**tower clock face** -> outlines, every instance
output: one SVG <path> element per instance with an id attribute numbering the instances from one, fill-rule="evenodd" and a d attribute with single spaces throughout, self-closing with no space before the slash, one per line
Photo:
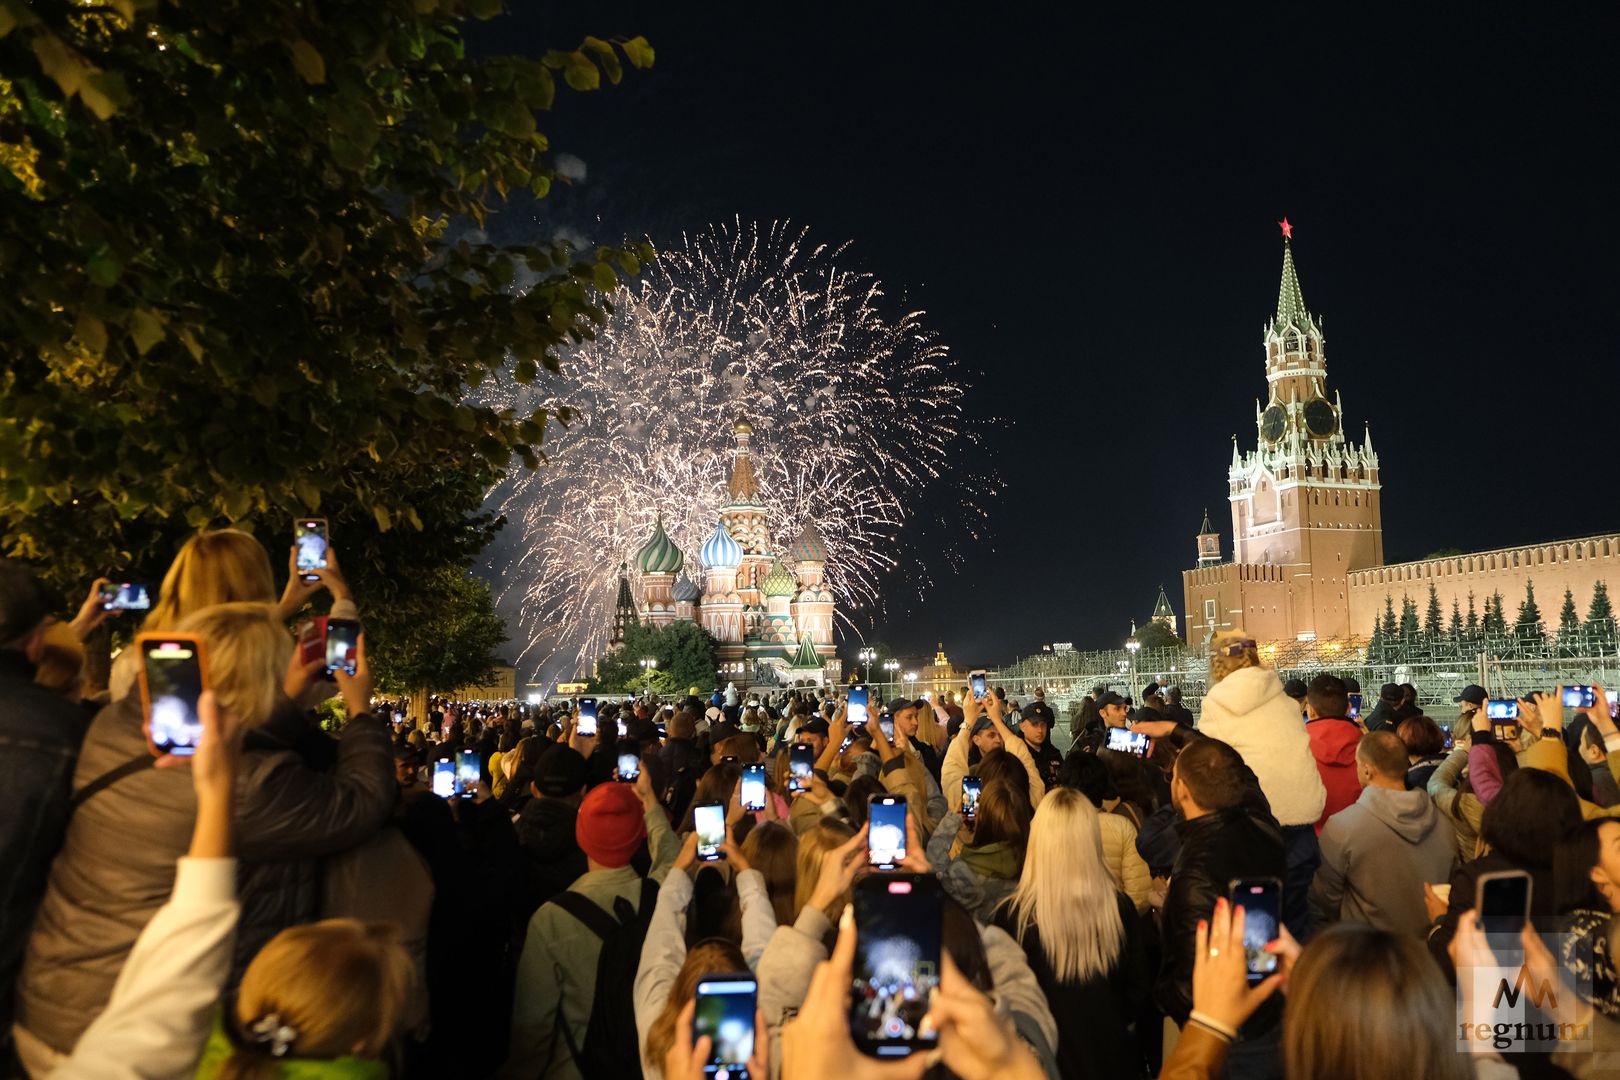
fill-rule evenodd
<path id="1" fill-rule="evenodd" d="M 1305 423 L 1311 435 L 1317 438 L 1324 438 L 1332 434 L 1336 425 L 1336 418 L 1332 406 L 1323 399 L 1318 398 L 1307 403 L 1304 409 Z"/>
<path id="2" fill-rule="evenodd" d="M 1261 422 L 1261 435 L 1269 443 L 1275 443 L 1281 440 L 1284 431 L 1286 416 L 1285 411 L 1281 405 L 1273 404 L 1263 412 Z"/>

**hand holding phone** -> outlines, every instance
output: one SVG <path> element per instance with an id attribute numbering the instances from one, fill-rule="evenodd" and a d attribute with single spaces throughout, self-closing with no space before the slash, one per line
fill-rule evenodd
<path id="1" fill-rule="evenodd" d="M 1229 900 L 1235 906 L 1243 906 L 1245 913 L 1244 936 L 1243 942 L 1248 983 L 1253 987 L 1278 970 L 1280 958 L 1265 948 L 1280 936 L 1281 920 L 1280 916 L 1282 884 L 1277 878 L 1262 877 L 1233 879 L 1229 884 Z"/>
<path id="2" fill-rule="evenodd" d="M 739 804 L 744 811 L 762 811 L 765 807 L 766 791 L 765 768 L 764 763 L 754 762 L 743 766 L 740 782 L 739 795 Z"/>
<path id="3" fill-rule="evenodd" d="M 319 580 L 319 575 L 313 571 L 327 569 L 329 547 L 328 524 L 325 519 L 302 518 L 296 521 L 294 527 L 295 568 L 303 582 L 314 582 Z"/>
<path id="4" fill-rule="evenodd" d="M 699 982 L 694 999 L 692 1039 L 694 1047 L 704 1035 L 711 1039 L 710 1058 L 704 1065 L 704 1076 L 718 1078 L 723 1074 L 727 1080 L 767 1080 L 763 1077 L 751 1077 L 748 1067 L 754 1056 L 756 1039 L 757 983 L 749 972 L 713 975 Z"/>
<path id="5" fill-rule="evenodd" d="M 869 689 L 862 685 L 850 686 L 846 703 L 846 720 L 851 727 L 867 724 L 869 717 Z"/>
<path id="6" fill-rule="evenodd" d="M 983 700 L 987 694 L 987 682 L 986 673 L 982 670 L 977 670 L 970 673 L 969 682 L 972 695 L 975 700 Z"/>
<path id="7" fill-rule="evenodd" d="M 595 698 L 586 697 L 579 700 L 579 714 L 576 729 L 576 734 L 583 737 L 595 737 L 598 733 L 598 725 L 597 702 Z"/>
<path id="8" fill-rule="evenodd" d="M 721 849 L 726 839 L 725 807 L 717 802 L 694 807 L 694 825 L 698 840 L 696 853 L 699 860 L 706 861 L 717 861 L 725 856 Z"/>
<path id="9" fill-rule="evenodd" d="M 98 593 L 101 609 L 106 612 L 145 611 L 151 609 L 151 589 L 146 583 L 128 582 L 126 583 L 104 583 L 98 586 Z"/>
<path id="10" fill-rule="evenodd" d="M 1123 728 L 1109 728 L 1105 749 L 1129 754 L 1144 759 L 1149 752 L 1149 737 L 1144 733 L 1136 732 Z"/>
<path id="11" fill-rule="evenodd" d="M 481 760 L 479 752 L 474 749 L 460 751 L 457 760 L 455 793 L 465 798 L 475 798 L 481 777 Z"/>
<path id="12" fill-rule="evenodd" d="M 982 779 L 977 776 L 964 776 L 962 782 L 961 816 L 965 824 L 972 826 L 976 819 L 977 805 L 982 789 Z"/>
<path id="13" fill-rule="evenodd" d="M 187 634 L 143 634 L 137 635 L 135 645 L 142 662 L 139 674 L 148 744 L 156 755 L 188 756 L 194 753 L 203 732 L 199 700 L 207 685 L 203 643 L 199 636 Z"/>
<path id="14" fill-rule="evenodd" d="M 930 1009 L 939 988 L 942 944 L 942 895 L 936 878 L 930 874 L 872 874 L 855 882 L 853 903 L 856 939 L 848 1020 L 852 1041 L 861 1053 L 876 1058 L 899 1058 L 936 1047 L 938 1032 L 924 1030 L 921 1022 Z"/>
<path id="15" fill-rule="evenodd" d="M 332 618 L 326 618 L 325 623 L 325 657 L 326 673 L 330 678 L 340 671 L 351 676 L 356 674 L 357 652 L 361 628 L 359 620 Z"/>
<path id="16" fill-rule="evenodd" d="M 449 758 L 435 760 L 432 781 L 432 791 L 437 796 L 448 799 L 456 794 L 456 765 Z"/>
<path id="17" fill-rule="evenodd" d="M 872 867 L 883 870 L 897 869 L 907 856 L 907 801 L 903 795 L 871 795 L 868 808 L 868 862 Z"/>
<path id="18" fill-rule="evenodd" d="M 807 742 L 795 742 L 790 749 L 790 768 L 788 784 L 789 792 L 798 793 L 809 789 L 814 771 L 815 755 L 814 746 Z"/>
<path id="19" fill-rule="evenodd" d="M 641 760 L 638 753 L 630 751 L 618 754 L 617 761 L 616 779 L 622 782 L 634 783 L 641 773 Z"/>

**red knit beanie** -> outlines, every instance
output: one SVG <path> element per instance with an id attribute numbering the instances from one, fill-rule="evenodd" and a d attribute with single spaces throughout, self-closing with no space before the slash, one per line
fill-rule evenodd
<path id="1" fill-rule="evenodd" d="M 646 835 L 644 809 L 640 799 L 630 785 L 616 782 L 600 783 L 588 792 L 581 804 L 576 818 L 576 838 L 580 848 L 592 861 L 604 867 L 615 868 L 627 865 Z"/>

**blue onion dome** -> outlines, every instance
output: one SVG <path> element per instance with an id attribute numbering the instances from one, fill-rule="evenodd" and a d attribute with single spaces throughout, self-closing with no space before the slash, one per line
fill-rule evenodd
<path id="1" fill-rule="evenodd" d="M 700 549 L 700 556 L 703 566 L 714 569 L 735 569 L 741 566 L 743 559 L 743 551 L 739 543 L 734 539 L 721 521 Z"/>
<path id="2" fill-rule="evenodd" d="M 660 515 L 657 520 L 653 534 L 636 555 L 636 564 L 641 574 L 677 574 L 684 566 L 684 555 L 666 533 Z"/>
<path id="3" fill-rule="evenodd" d="M 774 562 L 770 570 L 760 584 L 760 589 L 766 597 L 789 597 L 795 594 L 797 586 L 796 579 L 778 557 Z"/>
<path id="4" fill-rule="evenodd" d="M 683 572 L 677 579 L 672 588 L 671 595 L 675 602 L 697 602 L 701 596 L 701 589 L 686 576 Z"/>
<path id="5" fill-rule="evenodd" d="M 813 521 L 807 521 L 802 531 L 790 547 L 790 554 L 796 562 L 822 563 L 826 561 L 825 543 Z"/>

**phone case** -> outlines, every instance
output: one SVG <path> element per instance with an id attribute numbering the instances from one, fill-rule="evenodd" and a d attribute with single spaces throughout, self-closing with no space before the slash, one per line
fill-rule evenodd
<path id="1" fill-rule="evenodd" d="M 150 720 L 152 702 L 146 667 L 146 644 L 155 641 L 181 641 L 190 643 L 196 653 L 203 690 L 209 689 L 206 649 L 200 637 L 190 634 L 149 633 L 144 632 L 136 635 L 133 646 L 140 661 L 138 668 L 138 681 L 142 702 L 142 730 L 149 749 L 154 756 L 162 756 L 164 752 L 157 747 L 151 735 Z"/>

